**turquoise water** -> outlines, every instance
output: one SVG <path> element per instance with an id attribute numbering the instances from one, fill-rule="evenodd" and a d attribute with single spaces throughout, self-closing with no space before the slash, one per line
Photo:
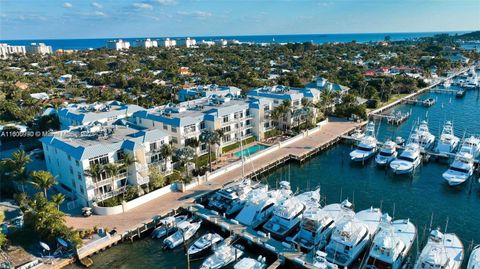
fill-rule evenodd
<path id="1" fill-rule="evenodd" d="M 395 176 L 383 169 L 376 166 L 374 162 L 368 162 L 364 165 L 350 162 L 348 155 L 353 146 L 345 144 L 339 144 L 302 164 L 293 163 L 276 170 L 262 178 L 273 187 L 281 180 L 291 180 L 292 189 L 302 191 L 312 189 L 319 186 L 327 203 L 336 203 L 348 197 L 354 203 L 357 211 L 373 206 L 378 207 L 396 218 L 410 218 L 417 226 L 419 234 L 418 249 L 423 247 L 425 238 L 430 226 L 435 227 L 439 226 L 444 230 L 448 223 L 447 231 L 456 233 L 461 239 L 467 251 L 473 242 L 480 245 L 479 225 L 480 221 L 480 185 L 475 179 L 457 187 L 450 187 L 440 175 L 447 169 L 448 163 L 434 161 L 421 165 L 413 177 L 407 176 Z M 430 108 L 417 106 L 403 105 L 396 108 L 405 111 L 412 110 L 413 116 L 401 126 L 392 126 L 385 123 L 377 123 L 379 130 L 378 135 L 381 140 L 391 137 L 400 136 L 407 137 L 414 122 L 418 119 L 428 118 L 431 132 L 438 137 L 444 120 L 453 120 L 456 135 L 461 136 L 465 133 L 480 133 L 480 91 L 469 91 L 463 99 L 456 99 L 454 95 L 427 93 L 419 98 L 434 97 L 438 102 Z M 121 244 L 93 257 L 94 269 L 119 268 L 129 269 L 138 268 L 186 268 L 186 261 L 181 248 L 171 252 L 162 252 L 160 242 L 147 239 Z M 192 268 L 198 268 L 202 261 L 197 261 L 192 264 Z M 73 264 L 70 269 L 83 267 Z M 470 253 L 466 252 L 466 260 Z M 413 251 L 417 250 L 416 244 Z"/>
<path id="2" fill-rule="evenodd" d="M 264 145 L 258 144 L 255 145 L 251 146 L 242 150 L 242 151 L 235 152 L 234 155 L 237 157 L 241 157 L 243 151 L 243 155 L 247 157 L 257 152 L 265 149 L 269 147 Z"/>

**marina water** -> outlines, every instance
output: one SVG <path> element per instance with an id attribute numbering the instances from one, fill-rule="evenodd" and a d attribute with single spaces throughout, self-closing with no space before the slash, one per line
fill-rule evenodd
<path id="1" fill-rule="evenodd" d="M 356 211 L 365 209 L 371 206 L 380 207 L 396 219 L 409 218 L 418 227 L 418 244 L 414 243 L 412 257 L 416 257 L 417 249 L 421 250 L 425 243 L 430 228 L 441 227 L 443 231 L 456 233 L 461 239 L 467 252 L 463 266 L 465 268 L 472 242 L 480 245 L 480 184 L 474 178 L 457 187 L 450 187 L 441 175 L 448 167 L 448 161 L 431 161 L 420 166 L 413 176 L 395 176 L 387 170 L 377 167 L 373 160 L 364 164 L 352 163 L 348 155 L 353 146 L 346 144 L 339 144 L 302 164 L 292 163 L 276 170 L 261 178 L 274 187 L 282 180 L 290 180 L 293 190 L 303 191 L 319 187 L 327 203 L 335 203 L 347 198 L 354 202 Z M 412 112 L 412 116 L 400 126 L 389 125 L 385 122 L 377 122 L 379 141 L 400 136 L 407 138 L 415 121 L 424 119 L 428 120 L 431 133 L 439 137 L 444 122 L 448 120 L 453 121 L 456 135 L 462 138 L 464 134 L 480 134 L 480 91 L 468 91 L 464 98 L 455 98 L 454 94 L 427 93 L 418 97 L 422 99 L 433 97 L 438 101 L 430 109 L 422 106 L 400 105 L 393 109 Z M 93 257 L 94 269 L 107 268 L 186 268 L 186 261 L 182 247 L 168 252 L 161 251 L 161 242 L 149 238 L 129 243 L 123 243 Z M 192 262 L 192 268 L 199 268 L 201 261 Z M 80 268 L 77 264 L 68 268 Z M 258 254 L 249 254 L 255 258 Z"/>

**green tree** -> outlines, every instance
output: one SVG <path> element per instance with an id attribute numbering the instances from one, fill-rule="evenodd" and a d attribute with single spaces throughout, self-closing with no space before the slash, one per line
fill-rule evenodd
<path id="1" fill-rule="evenodd" d="M 26 165 L 31 162 L 29 155 L 27 155 L 25 151 L 20 150 L 13 153 L 11 158 L 8 158 L 1 161 L 2 166 L 4 166 L 4 172 L 8 179 L 21 184 L 22 192 L 26 192 L 24 187 L 25 183 L 29 181 L 29 175 L 26 168 Z"/>
<path id="2" fill-rule="evenodd" d="M 51 198 L 51 201 L 56 205 L 58 210 L 60 210 L 60 206 L 65 200 L 65 196 L 61 193 L 56 193 L 58 194 L 54 194 Z"/>
<path id="3" fill-rule="evenodd" d="M 196 138 L 190 138 L 192 139 L 187 139 L 185 145 L 193 148 L 194 149 L 195 167 L 197 170 L 198 168 L 198 156 L 197 151 L 198 153 L 198 148 L 200 145 L 200 141 Z"/>
<path id="4" fill-rule="evenodd" d="M 169 156 L 170 157 L 172 156 L 174 151 L 172 146 L 168 144 L 163 144 L 160 149 L 160 154 L 164 160 L 165 169 L 167 168 Z"/>
<path id="5" fill-rule="evenodd" d="M 0 249 L 4 247 L 6 245 L 7 241 L 6 235 L 2 232 L 0 230 Z M 0 224 L 2 224 L 4 220 L 4 212 L 2 211 L 0 211 Z"/>
<path id="6" fill-rule="evenodd" d="M 46 199 L 48 199 L 47 192 L 52 186 L 56 184 L 56 182 L 55 178 L 50 172 L 41 170 L 36 171 L 32 172 L 32 176 L 31 174 L 32 179 L 31 183 L 37 188 L 42 191 Z"/>
<path id="7" fill-rule="evenodd" d="M 211 158 L 212 151 L 211 149 L 212 145 L 218 144 L 220 140 L 218 132 L 214 132 L 207 130 L 205 130 L 201 132 L 200 137 L 200 141 L 203 143 L 207 144 L 208 148 L 208 155 L 209 169 L 210 173 L 212 171 Z"/>
<path id="8" fill-rule="evenodd" d="M 127 175 L 127 180 L 125 180 L 124 190 L 127 186 L 130 169 L 130 167 L 136 163 L 137 161 L 133 155 L 131 154 L 125 154 L 123 157 L 122 161 L 121 159 L 122 165 L 122 166 L 125 170 Z M 123 193 L 123 197 L 125 200 L 125 190 Z"/>

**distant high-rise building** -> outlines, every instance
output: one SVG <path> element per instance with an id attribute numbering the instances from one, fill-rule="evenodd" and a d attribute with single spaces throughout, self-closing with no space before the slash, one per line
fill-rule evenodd
<path id="1" fill-rule="evenodd" d="M 30 45 L 26 46 L 26 51 L 27 53 L 38 54 L 43 54 L 41 55 L 47 54 L 51 54 L 52 52 L 52 47 L 50 46 L 48 46 L 43 43 L 31 43 Z"/>
<path id="2" fill-rule="evenodd" d="M 148 38 L 144 40 L 139 40 L 135 41 L 135 46 L 138 47 L 149 48 L 154 47 L 158 47 L 158 42 L 156 40 L 152 40 Z"/>
<path id="3" fill-rule="evenodd" d="M 160 46 L 163 47 L 168 48 L 177 46 L 176 45 L 176 40 L 173 40 L 169 38 L 167 38 L 165 39 L 160 41 Z"/>
<path id="4" fill-rule="evenodd" d="M 187 37 L 187 38 L 179 40 L 178 45 L 180 46 L 184 46 L 188 48 L 196 46 L 196 40 L 189 37 Z"/>
<path id="5" fill-rule="evenodd" d="M 111 40 L 107 41 L 107 43 L 106 47 L 110 49 L 121 50 L 127 50 L 130 48 L 130 44 L 128 41 L 124 41 L 120 39 L 118 40 Z"/>
<path id="6" fill-rule="evenodd" d="M 9 45 L 5 43 L 0 43 L 0 58 L 3 59 L 7 58 L 11 55 L 25 55 L 26 51 L 26 50 L 25 46 L 15 46 Z"/>

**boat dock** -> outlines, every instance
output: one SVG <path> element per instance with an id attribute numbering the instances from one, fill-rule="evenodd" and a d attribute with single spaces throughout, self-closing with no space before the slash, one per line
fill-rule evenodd
<path id="1" fill-rule="evenodd" d="M 400 125 L 406 121 L 407 121 L 410 116 L 411 116 L 411 112 L 402 113 L 401 111 L 396 111 L 398 112 L 392 111 L 392 113 L 390 114 L 377 114 L 371 115 L 376 118 L 386 119 L 387 123 L 393 125 Z"/>
<path id="2" fill-rule="evenodd" d="M 436 100 L 431 98 L 423 100 L 418 99 L 414 99 L 412 98 L 410 99 L 406 99 L 404 102 L 404 103 L 414 105 L 422 105 L 426 107 L 430 107 L 433 106 L 436 102 Z"/>
<path id="3" fill-rule="evenodd" d="M 270 237 L 270 235 L 261 231 L 257 231 L 251 228 L 238 223 L 236 220 L 227 218 L 220 215 L 215 211 L 204 208 L 202 205 L 194 204 L 184 208 L 193 215 L 197 216 L 206 222 L 221 230 L 222 232 L 230 234 L 230 238 L 237 238 L 232 240 L 229 242 L 234 242 L 239 239 L 246 244 L 250 246 L 254 246 L 261 249 L 263 253 L 267 253 L 276 256 L 276 261 L 268 268 L 276 268 L 286 262 L 293 263 L 304 268 L 314 268 L 312 263 L 313 261 L 313 255 L 308 255 L 298 250 L 296 246 L 291 243 L 278 241 Z"/>

